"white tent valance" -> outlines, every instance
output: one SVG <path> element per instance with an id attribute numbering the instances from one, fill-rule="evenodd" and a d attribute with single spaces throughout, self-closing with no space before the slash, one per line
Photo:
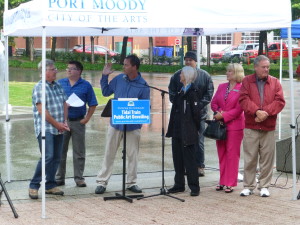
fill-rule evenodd
<path id="1" fill-rule="evenodd" d="M 212 1 L 202 0 L 188 0 L 184 1 L 162 0 L 35 0 L 25 3 L 14 9 L 5 11 L 4 16 L 4 35 L 15 36 L 42 36 L 42 28 L 47 27 L 47 36 L 90 36 L 113 35 L 117 33 L 121 36 L 128 35 L 128 30 L 131 36 L 147 36 L 208 35 L 241 31 L 260 30 L 273 29 L 285 27 L 290 27 L 291 19 L 291 9 L 290 0 L 282 0 L 280 4 L 275 4 L 270 0 L 254 0 L 249 4 L 243 4 L 238 0 L 216 0 Z M 185 31 L 183 28 L 200 28 L 198 32 Z M 110 30 L 113 28 L 127 28 L 123 30 Z M 112 32 L 106 32 L 103 28 L 107 29 Z M 138 29 L 128 29 L 130 28 L 140 28 Z"/>

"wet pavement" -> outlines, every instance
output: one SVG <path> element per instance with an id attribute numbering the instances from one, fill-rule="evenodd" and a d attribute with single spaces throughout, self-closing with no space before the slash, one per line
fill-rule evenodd
<path id="1" fill-rule="evenodd" d="M 1 137 L 0 142 L 0 171 L 3 182 L 8 180 L 7 174 L 9 162 L 11 163 L 11 182 L 5 185 L 14 203 L 18 204 L 29 203 L 33 201 L 28 198 L 28 187 L 29 181 L 33 174 L 39 155 L 38 145 L 34 135 L 32 114 L 31 107 L 13 107 L 10 121 L 5 123 L 5 115 L 0 116 L 0 133 Z M 151 124 L 144 125 L 142 129 L 142 133 L 139 158 L 138 177 L 138 183 L 143 189 L 145 193 L 157 193 L 162 184 L 162 110 L 161 93 L 155 90 L 151 90 Z M 67 168 L 67 176 L 66 185 L 62 188 L 65 192 L 65 197 L 50 197 L 46 199 L 57 201 L 84 198 L 95 198 L 94 191 L 96 186 L 95 177 L 101 167 L 104 152 L 106 132 L 109 120 L 100 116 L 104 106 L 98 106 L 95 113 L 87 125 L 86 134 L 86 145 L 87 150 L 85 176 L 88 188 L 77 188 L 72 178 L 73 171 L 72 164 L 72 152 L 70 151 L 68 155 Z M 206 159 L 206 176 L 200 179 L 201 188 L 210 188 L 218 183 L 218 161 L 214 140 L 205 139 Z M 283 80 L 283 87 L 287 104 L 281 115 L 281 138 L 283 139 L 291 136 L 290 123 L 291 114 L 290 107 L 290 89 L 288 80 Z M 113 174 L 108 186 L 106 195 L 111 195 L 115 192 L 121 190 L 121 177 L 122 171 L 121 146 L 115 159 Z M 165 183 L 168 187 L 172 185 L 174 176 L 171 150 L 171 140 L 166 137 L 165 142 L 164 162 L 165 178 Z M 143 73 L 149 85 L 166 90 L 170 79 L 170 74 L 151 74 Z M 295 110 L 295 117 L 300 113 L 300 104 L 297 104 L 300 96 L 300 82 L 294 80 Z M 214 85 L 216 90 L 219 83 L 226 82 L 226 77 L 222 75 L 218 76 L 213 76 Z M 168 123 L 171 104 L 170 104 L 166 95 L 165 130 Z M 8 131 L 9 142 L 11 154 L 9 159 L 6 154 L 6 142 L 7 140 L 6 131 Z M 5 197 L 1 197 L 7 212 L 9 208 Z M 243 170 L 243 154 L 241 154 L 240 167 L 241 174 Z M 98 78 L 94 78 L 94 83 L 99 83 Z M 276 135 L 278 140 L 279 133 L 277 128 Z M 0 224 L 2 223 L 0 214 Z"/>

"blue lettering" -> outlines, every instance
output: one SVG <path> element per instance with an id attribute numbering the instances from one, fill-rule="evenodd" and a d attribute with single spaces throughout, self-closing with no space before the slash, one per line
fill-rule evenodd
<path id="1" fill-rule="evenodd" d="M 93 0 L 93 9 L 97 9 L 112 10 L 116 9 L 123 10 L 134 10 L 138 9 L 141 10 L 145 10 L 145 6 L 146 0 Z M 56 0 L 52 0 L 54 1 Z M 77 0 L 73 0 L 75 1 Z"/>
<path id="2" fill-rule="evenodd" d="M 49 0 L 49 5 L 51 9 L 52 7 L 52 3 L 55 4 L 56 2 L 56 0 Z"/>
<path id="3" fill-rule="evenodd" d="M 97 0 L 93 0 L 93 9 L 98 9 L 100 7 L 102 9 L 103 9 L 103 1 L 101 0 L 99 4 L 95 1 Z M 101 5 L 102 6 L 100 6 L 100 5 Z"/>
<path id="4" fill-rule="evenodd" d="M 132 10 L 136 9 L 137 7 L 137 2 L 134 0 L 129 0 L 129 9 Z"/>
<path id="5" fill-rule="evenodd" d="M 107 0 L 106 3 L 106 8 L 110 10 L 115 8 L 115 4 L 114 0 Z M 108 4 L 109 1 L 113 3 L 112 4 L 111 8 L 109 8 L 109 2 Z"/>
<path id="6" fill-rule="evenodd" d="M 59 8 L 66 8 L 67 4 L 67 0 L 61 1 L 62 0 L 58 0 L 57 5 Z M 61 5 L 61 2 L 64 2 L 64 5 Z"/>
<path id="7" fill-rule="evenodd" d="M 49 0 L 49 6 L 50 8 L 54 8 L 56 6 L 59 8 L 67 8 L 69 4 L 70 9 L 73 8 L 77 8 L 75 9 L 79 8 L 83 9 L 84 7 L 84 0 Z"/>
<path id="8" fill-rule="evenodd" d="M 139 0 L 139 1 L 141 5 L 141 9 L 144 10 L 144 5 L 146 0 L 144 0 L 142 3 L 142 0 Z"/>
<path id="9" fill-rule="evenodd" d="M 70 0 L 70 8 L 74 8 L 72 7 L 77 8 L 76 4 L 76 0 Z"/>
<path id="10" fill-rule="evenodd" d="M 118 9 L 122 10 L 126 9 L 126 4 L 125 0 L 119 0 L 117 4 Z M 122 3 L 120 2 L 123 2 L 123 8 L 121 8 Z"/>

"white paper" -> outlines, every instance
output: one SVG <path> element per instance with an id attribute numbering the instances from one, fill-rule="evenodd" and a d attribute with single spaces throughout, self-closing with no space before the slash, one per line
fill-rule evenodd
<path id="1" fill-rule="evenodd" d="M 74 107 L 80 107 L 84 105 L 84 103 L 74 92 L 73 94 L 69 96 L 68 100 L 66 102 L 69 106 Z"/>

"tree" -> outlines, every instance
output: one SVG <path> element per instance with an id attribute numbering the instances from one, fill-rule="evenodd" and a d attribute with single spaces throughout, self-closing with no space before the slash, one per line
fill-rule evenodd
<path id="1" fill-rule="evenodd" d="M 30 51 L 30 61 L 33 61 L 34 59 L 34 37 L 29 37 L 29 41 Z"/>
<path id="2" fill-rule="evenodd" d="M 265 46 L 266 51 L 267 49 L 267 31 L 260 31 L 259 36 L 259 46 L 258 55 L 262 55 L 263 54 L 264 44 Z M 266 53 L 267 55 L 267 52 Z"/>
<path id="3" fill-rule="evenodd" d="M 126 56 L 127 48 L 128 36 L 124 36 L 123 38 L 123 42 L 121 54 L 120 59 L 120 64 L 123 65 L 124 60 Z"/>
<path id="4" fill-rule="evenodd" d="M 211 44 L 211 37 L 210 36 L 206 36 L 207 50 L 207 66 L 210 67 L 210 58 L 211 46 L 210 42 Z"/>
<path id="5" fill-rule="evenodd" d="M 193 45 L 192 41 L 192 37 L 188 37 L 186 38 L 187 44 L 187 51 L 192 51 L 193 50 L 193 46 L 192 43 Z"/>
<path id="6" fill-rule="evenodd" d="M 300 0 L 291 0 L 292 12 L 292 20 L 294 20 L 299 19 L 300 15 Z"/>
<path id="7" fill-rule="evenodd" d="M 153 63 L 153 37 L 149 37 L 149 64 L 152 65 Z"/>
<path id="8" fill-rule="evenodd" d="M 92 36 L 90 37 L 91 47 L 91 63 L 94 64 L 95 62 L 94 46 L 94 37 Z"/>
<path id="9" fill-rule="evenodd" d="M 56 55 L 55 56 L 56 46 L 57 38 L 56 37 L 52 37 L 51 52 L 50 58 L 54 61 L 55 61 Z"/>

